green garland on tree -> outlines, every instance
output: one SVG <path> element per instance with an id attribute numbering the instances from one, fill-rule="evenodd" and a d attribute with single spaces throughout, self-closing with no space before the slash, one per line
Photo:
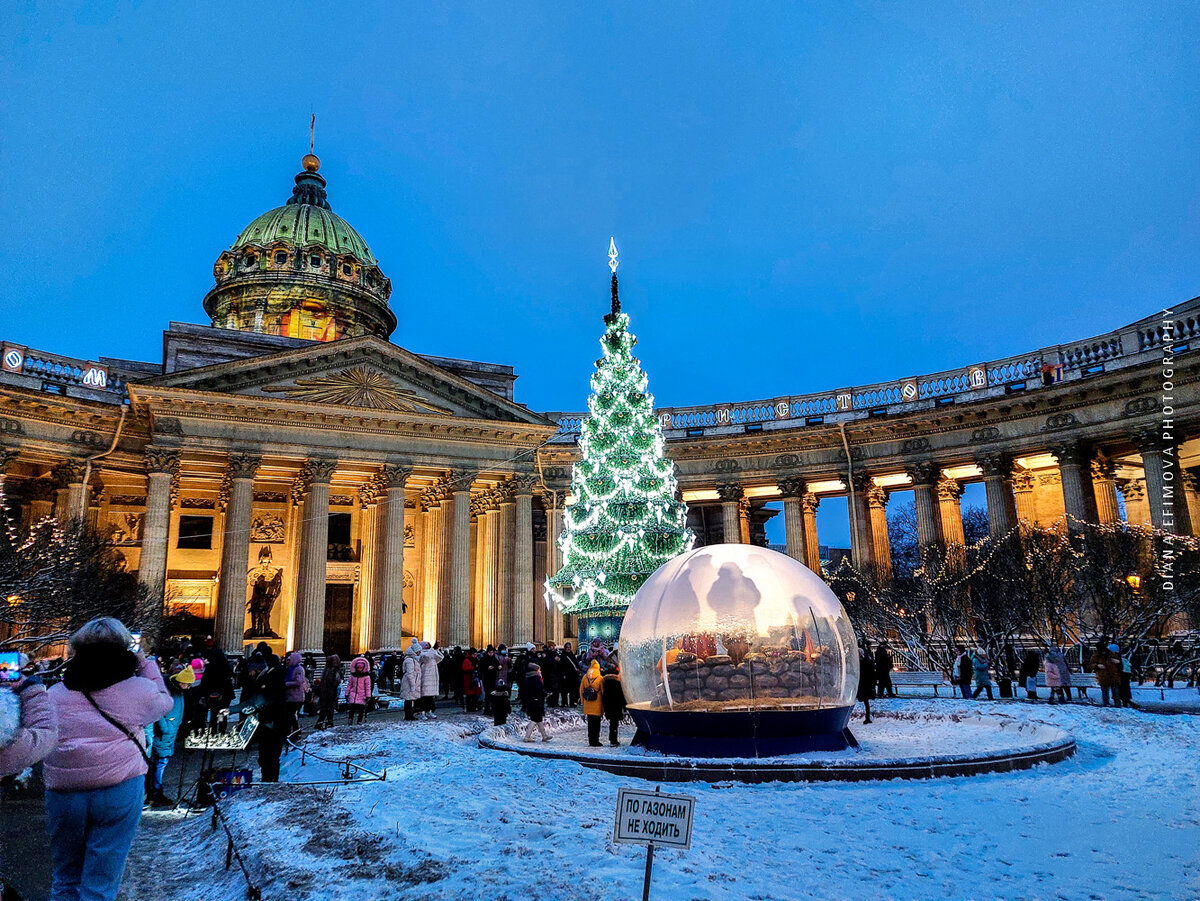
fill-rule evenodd
<path id="1" fill-rule="evenodd" d="M 588 405 L 590 416 L 583 423 L 579 446 L 582 458 L 574 467 L 571 490 L 573 502 L 564 513 L 564 530 L 559 539 L 564 567 L 547 581 L 547 590 L 563 611 L 580 617 L 580 645 L 596 637 L 613 641 L 631 599 L 649 576 L 664 563 L 691 548 L 695 537 L 686 526 L 686 506 L 676 498 L 677 486 L 672 462 L 664 457 L 664 440 L 647 387 L 647 377 L 632 351 L 637 339 L 628 331 L 629 317 L 620 310 L 615 242 L 610 242 L 612 310 L 604 319 L 606 331 L 601 341 L 603 356 L 596 363 Z"/>

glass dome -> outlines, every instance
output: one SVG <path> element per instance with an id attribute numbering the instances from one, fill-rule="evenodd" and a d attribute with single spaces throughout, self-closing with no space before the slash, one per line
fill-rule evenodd
<path id="1" fill-rule="evenodd" d="M 859 674 L 857 642 L 845 610 L 824 581 L 804 565 L 783 554 L 762 547 L 729 544 L 702 547 L 675 558 L 654 572 L 633 598 L 621 628 L 619 649 L 624 693 L 636 719 L 639 711 L 653 712 L 734 714 L 844 709 L 847 716 L 854 703 Z"/>

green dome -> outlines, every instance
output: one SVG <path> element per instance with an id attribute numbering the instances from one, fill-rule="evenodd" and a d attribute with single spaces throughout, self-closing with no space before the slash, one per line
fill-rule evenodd
<path id="1" fill-rule="evenodd" d="M 367 266 L 378 265 L 364 239 L 345 220 L 328 210 L 305 203 L 278 207 L 261 215 L 250 223 L 238 236 L 231 249 L 235 250 L 247 244 L 263 246 L 279 241 L 304 247 L 319 245 L 336 254 L 351 253 Z"/>

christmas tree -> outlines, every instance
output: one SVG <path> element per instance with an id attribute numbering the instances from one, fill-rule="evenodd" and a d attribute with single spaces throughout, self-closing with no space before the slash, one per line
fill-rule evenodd
<path id="1" fill-rule="evenodd" d="M 573 502 L 565 511 L 564 530 L 559 539 L 564 567 L 546 582 L 548 591 L 564 612 L 580 617 L 580 647 L 597 637 L 608 642 L 617 639 L 623 615 L 635 593 L 658 567 L 691 547 L 694 537 L 686 526 L 686 506 L 676 498 L 677 485 L 671 461 L 665 458 L 662 431 L 653 411 L 653 398 L 647 391 L 647 377 L 632 351 L 637 339 L 628 331 L 629 317 L 619 309 L 616 241 L 610 241 L 612 312 L 603 318 L 607 329 L 601 341 L 603 356 L 597 361 L 588 404 L 590 416 L 584 421 L 579 446 L 582 458 L 574 467 L 571 491 Z"/>

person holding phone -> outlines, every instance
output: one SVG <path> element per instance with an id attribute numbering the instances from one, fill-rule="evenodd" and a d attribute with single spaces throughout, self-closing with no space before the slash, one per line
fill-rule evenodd
<path id="1" fill-rule="evenodd" d="M 15 651 L 1 651 L 0 656 L 0 777 L 15 775 L 45 758 L 55 746 L 58 732 L 55 710 L 40 679 L 34 675 L 26 679 L 21 672 L 21 654 Z"/>
<path id="2" fill-rule="evenodd" d="M 44 762 L 45 801 L 53 864 L 51 901 L 84 897 L 112 901 L 119 891 L 127 857 L 140 820 L 149 759 L 144 729 L 173 709 L 173 700 L 156 662 L 132 651 L 133 638 L 121 621 L 103 616 L 84 625 L 69 638 L 70 657 L 61 682 L 49 690 L 60 723 L 57 745 Z"/>

